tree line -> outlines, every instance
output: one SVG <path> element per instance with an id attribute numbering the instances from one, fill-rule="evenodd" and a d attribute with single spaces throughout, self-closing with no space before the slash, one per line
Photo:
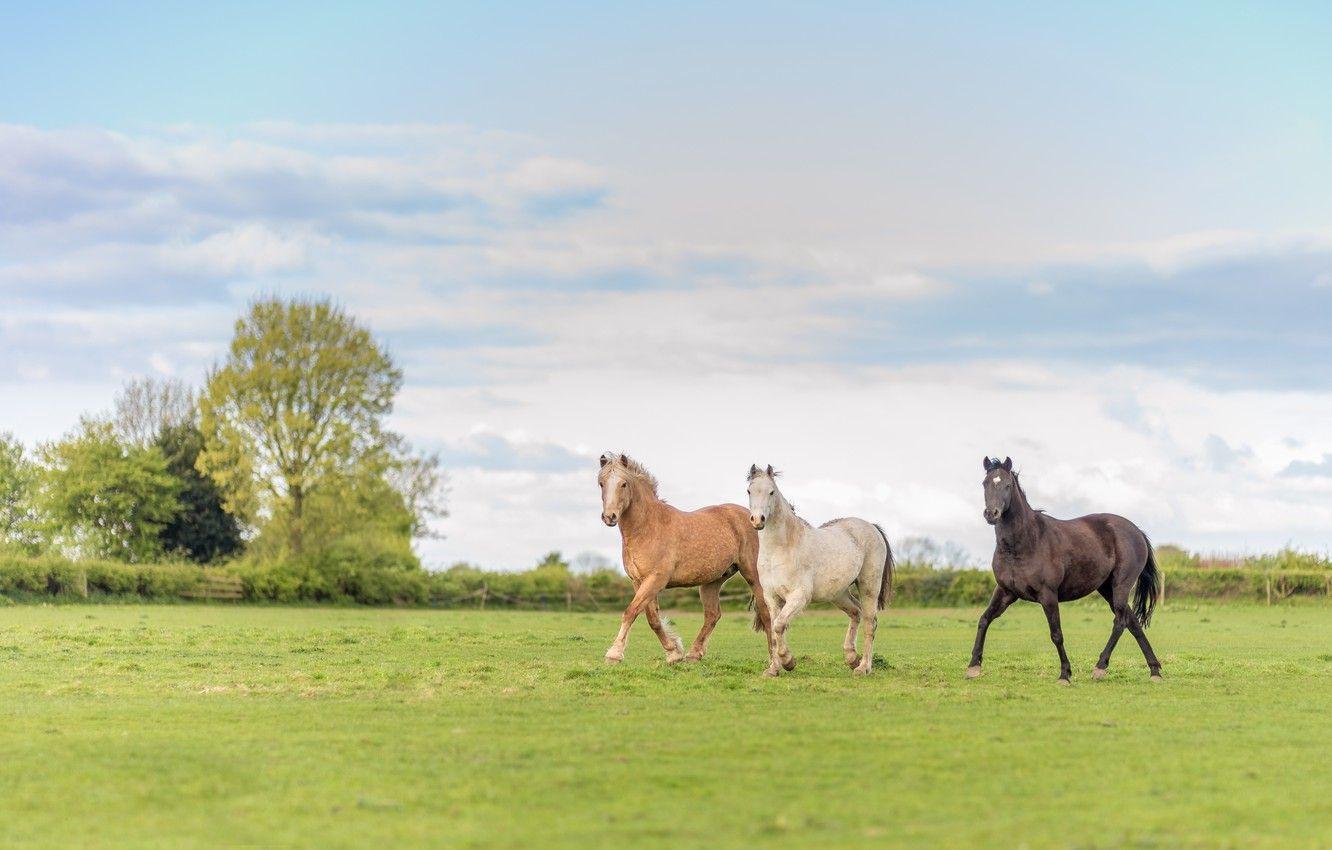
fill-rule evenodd
<path id="1" fill-rule="evenodd" d="M 0 551 L 20 555 L 141 563 L 176 560 L 207 564 L 236 559 L 317 569 L 331 558 L 386 569 L 420 569 L 410 542 L 430 532 L 430 521 L 445 516 L 442 473 L 436 456 L 416 451 L 385 423 L 402 384 L 402 372 L 365 326 L 329 299 L 271 299 L 256 300 L 237 321 L 228 351 L 196 389 L 178 380 L 146 378 L 125 383 L 109 411 L 87 414 L 63 437 L 29 448 L 9 434 L 0 434 Z"/>

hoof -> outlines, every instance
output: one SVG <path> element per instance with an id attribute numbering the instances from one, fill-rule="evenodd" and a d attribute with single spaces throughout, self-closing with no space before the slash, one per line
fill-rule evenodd
<path id="1" fill-rule="evenodd" d="M 965 674 L 965 679 L 975 679 L 981 675 L 982 669 L 979 665 L 968 667 Z"/>
<path id="2" fill-rule="evenodd" d="M 1092 678 L 1095 680 L 1101 680 L 1105 678 L 1107 674 L 1106 668 L 1097 667 L 1092 670 Z"/>
<path id="3" fill-rule="evenodd" d="M 852 669 L 853 675 L 860 676 L 866 676 L 870 674 L 871 670 L 860 666 L 858 666 Z"/>
<path id="4" fill-rule="evenodd" d="M 796 667 L 796 659 L 792 656 L 791 658 L 782 660 L 781 667 L 787 671 L 793 671 Z"/>
<path id="5" fill-rule="evenodd" d="M 666 659 L 668 664 L 675 665 L 680 663 L 685 660 L 685 656 L 682 654 L 677 652 L 675 653 L 668 654 Z"/>
<path id="6" fill-rule="evenodd" d="M 617 655 L 607 654 L 604 659 L 604 663 L 607 665 L 614 665 L 620 663 L 623 659 L 623 655 Z"/>
<path id="7" fill-rule="evenodd" d="M 849 667 L 853 669 L 860 665 L 862 659 L 859 655 L 851 657 L 846 658 L 846 662 Z"/>
<path id="8" fill-rule="evenodd" d="M 696 662 L 702 660 L 703 656 L 703 653 L 696 653 L 692 651 L 684 656 L 684 660 L 687 662 Z"/>
<path id="9" fill-rule="evenodd" d="M 1162 676 L 1158 673 L 1150 675 L 1150 681 L 1155 682 L 1162 682 L 1163 680 Z"/>
<path id="10" fill-rule="evenodd" d="M 1057 680 L 1057 684 L 1061 686 L 1071 686 L 1070 680 L 1066 678 L 1061 678 Z"/>
<path id="11" fill-rule="evenodd" d="M 780 675 L 781 669 L 775 665 L 764 670 L 763 674 L 765 677 L 776 678 Z"/>

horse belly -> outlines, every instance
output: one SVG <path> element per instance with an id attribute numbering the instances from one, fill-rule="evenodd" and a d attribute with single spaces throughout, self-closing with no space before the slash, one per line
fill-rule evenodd
<path id="1" fill-rule="evenodd" d="M 814 554 L 808 561 L 812 581 L 814 601 L 827 602 L 836 599 L 859 578 L 865 555 L 854 545 L 834 545 Z M 871 591 L 877 595 L 878 587 Z"/>
<path id="2" fill-rule="evenodd" d="M 1060 601 L 1070 601 L 1083 598 L 1093 593 L 1103 584 L 1110 571 L 1094 567 L 1072 568 L 1066 571 L 1058 593 Z"/>

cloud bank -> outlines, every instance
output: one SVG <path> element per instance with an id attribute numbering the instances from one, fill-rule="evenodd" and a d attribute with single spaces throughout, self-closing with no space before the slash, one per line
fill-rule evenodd
<path id="1" fill-rule="evenodd" d="M 980 267 L 927 256 L 902 259 L 821 241 L 701 240 L 650 215 L 610 169 L 551 151 L 540 139 L 459 126 L 258 124 L 231 130 L 186 126 L 139 134 L 0 126 L 0 358 L 4 424 L 30 441 L 56 435 L 83 409 L 104 405 L 124 377 L 153 371 L 197 380 L 224 349 L 236 314 L 258 293 L 328 293 L 371 324 L 406 368 L 407 384 L 395 419 L 411 438 L 442 453 L 452 475 L 452 516 L 424 552 L 435 565 L 465 558 L 492 566 L 524 566 L 551 548 L 616 554 L 619 541 L 596 521 L 595 458 L 604 449 L 627 449 L 648 463 L 681 507 L 743 498 L 742 473 L 752 461 L 786 468 L 792 498 L 815 519 L 856 512 L 882 521 L 895 537 L 920 534 L 961 542 L 983 558 L 989 539 L 977 505 L 979 460 L 985 453 L 1015 456 L 1035 499 L 1057 515 L 1108 509 L 1139 520 L 1157 539 L 1213 548 L 1332 543 L 1332 443 L 1321 425 L 1332 412 L 1332 339 L 1325 322 L 1332 309 L 1332 234 L 1183 233 L 1132 244 L 1050 245 L 1044 259 Z"/>

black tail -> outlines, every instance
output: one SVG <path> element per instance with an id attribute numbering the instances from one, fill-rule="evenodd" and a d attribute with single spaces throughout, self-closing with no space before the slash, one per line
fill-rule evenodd
<path id="1" fill-rule="evenodd" d="M 1150 541 L 1148 539 L 1148 556 L 1144 567 L 1137 580 L 1133 600 L 1133 608 L 1137 618 L 1143 627 L 1148 626 L 1160 595 L 1161 578 Z"/>
<path id="2" fill-rule="evenodd" d="M 880 525 L 874 525 L 884 539 L 886 555 L 881 585 L 877 601 L 878 609 L 883 610 L 891 599 L 893 590 L 893 580 L 894 558 L 886 534 Z"/>

